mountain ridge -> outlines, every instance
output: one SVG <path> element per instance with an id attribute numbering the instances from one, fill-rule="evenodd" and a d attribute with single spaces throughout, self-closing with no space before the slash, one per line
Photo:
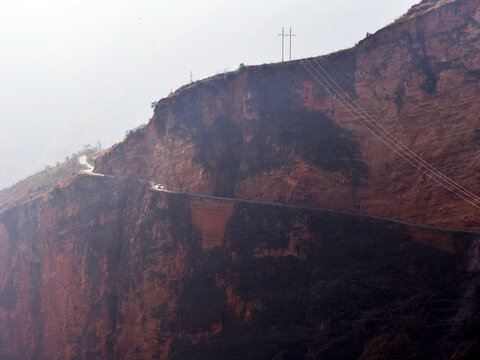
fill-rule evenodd
<path id="1" fill-rule="evenodd" d="M 433 359 L 468 360 L 480 357 L 480 246 L 478 213 L 418 173 L 400 158 L 390 153 L 337 103 L 337 99 L 320 89 L 299 61 L 247 67 L 188 85 L 157 104 L 152 120 L 107 152 L 94 155 L 95 173 L 80 172 L 41 189 L 32 199 L 24 188 L 6 190 L 23 194 L 16 201 L 0 203 L 0 359 L 322 359 Z M 427 160 L 475 192 L 479 188 L 477 156 L 479 149 L 480 7 L 476 0 L 424 1 L 409 16 L 366 38 L 357 47 L 314 59 L 327 68 L 358 103 Z M 164 190 L 153 187 L 161 181 Z"/>

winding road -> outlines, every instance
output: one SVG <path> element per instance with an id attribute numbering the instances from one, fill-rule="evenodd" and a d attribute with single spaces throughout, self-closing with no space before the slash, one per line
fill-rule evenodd
<path id="1" fill-rule="evenodd" d="M 88 164 L 87 156 L 85 155 L 83 155 L 79 157 L 78 160 L 80 164 L 87 167 L 89 169 L 80 170 L 85 173 L 93 174 L 94 166 L 92 166 L 89 162 Z M 101 177 L 101 174 L 94 174 L 96 175 L 100 175 Z"/>
<path id="2" fill-rule="evenodd" d="M 251 200 L 228 198 L 209 195 L 192 193 L 155 188 L 155 182 L 151 180 L 130 176 L 121 175 L 101 174 L 94 172 L 94 166 L 88 163 L 87 156 L 83 154 L 78 160 L 80 164 L 88 168 L 80 171 L 83 173 L 92 176 L 115 178 L 118 179 L 125 180 L 129 179 L 150 184 L 150 189 L 154 191 L 174 194 L 194 196 L 200 198 L 233 202 L 240 201 L 246 203 L 258 204 L 289 208 L 322 211 L 338 215 L 353 216 L 377 220 L 425 229 L 430 229 L 443 231 L 467 233 L 473 234 L 479 236 L 478 241 L 480 241 L 480 231 L 446 228 L 429 225 L 425 225 L 410 223 L 406 221 L 380 217 L 372 215 L 349 212 L 345 212 L 313 207 L 294 205 L 274 203 Z"/>

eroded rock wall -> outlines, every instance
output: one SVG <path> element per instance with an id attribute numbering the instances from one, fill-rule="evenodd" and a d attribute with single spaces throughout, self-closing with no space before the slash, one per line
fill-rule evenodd
<path id="1" fill-rule="evenodd" d="M 317 84 L 299 62 L 245 68 L 188 86 L 158 103 L 153 119 L 97 161 L 96 171 L 110 176 L 80 174 L 34 200 L 14 202 L 0 211 L 0 359 L 316 359 L 321 358 L 377 360 L 394 354 L 403 359 L 470 359 L 479 358 L 479 233 L 444 230 L 362 216 L 283 204 L 302 205 L 378 215 L 424 224 L 478 229 L 478 213 L 388 151 Z M 426 1 L 390 26 L 363 41 L 355 48 L 316 59 L 357 102 L 414 151 L 474 192 L 478 191 L 479 109 L 479 4 L 475 0 Z M 154 191 L 148 180 L 163 182 L 168 192 Z M 170 190 L 217 196 L 194 195 Z"/>
<path id="2" fill-rule="evenodd" d="M 102 172 L 143 177 L 163 181 L 169 189 L 212 195 L 309 206 L 362 213 L 445 227 L 479 229 L 479 211 L 415 169 L 366 130 L 331 96 L 320 86 L 299 61 L 250 67 L 189 85 L 159 102 L 152 119 L 146 128 L 136 132 L 97 162 L 97 169 Z M 324 67 L 336 82 L 388 131 L 432 165 L 474 193 L 479 194 L 480 148 L 479 134 L 480 92 L 480 8 L 477 1 L 457 0 L 456 1 L 424 2 L 393 24 L 360 42 L 355 48 L 312 60 Z"/>
<path id="3" fill-rule="evenodd" d="M 46 198 L 12 208 L 0 215 L 0 359 L 193 359 L 299 358 L 374 359 L 379 353 L 402 349 L 406 358 L 437 359 L 461 350 L 467 354 L 478 354 L 478 297 L 476 279 L 478 259 L 478 235 L 416 227 L 377 219 L 297 207 L 289 207 L 153 191 L 148 183 L 133 179 L 79 175 L 66 186 L 51 192 Z"/>

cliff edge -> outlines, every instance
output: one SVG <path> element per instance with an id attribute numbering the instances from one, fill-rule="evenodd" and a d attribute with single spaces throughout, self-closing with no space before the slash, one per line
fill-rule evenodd
<path id="1" fill-rule="evenodd" d="M 153 118 L 146 127 L 134 133 L 97 162 L 97 171 L 113 174 L 135 176 L 161 180 L 169 189 L 241 199 L 309 206 L 374 215 L 422 224 L 465 229 L 479 229 L 479 211 L 418 171 L 369 132 L 320 86 L 299 60 L 293 62 L 248 67 L 186 86 L 157 104 Z M 480 108 L 480 10 L 476 1 L 458 0 L 454 1 L 424 1 L 396 22 L 363 40 L 355 48 L 309 60 L 326 69 L 331 77 L 369 114 L 398 139 L 433 166 L 475 194 L 479 194 Z"/>
<path id="2" fill-rule="evenodd" d="M 97 155 L 94 172 L 47 172 L 0 194 L 0 360 L 87 359 L 352 359 L 467 360 L 480 358 L 480 234 L 478 211 L 411 167 L 409 163 L 384 147 L 381 140 L 369 132 L 306 71 L 305 62 L 322 66 L 357 103 L 424 159 L 475 193 L 479 191 L 478 179 L 480 140 L 480 5 L 477 0 L 424 1 L 389 26 L 363 40 L 354 48 L 310 60 L 247 67 L 188 85 L 157 104 L 152 120 L 106 153 Z M 28 184 L 45 177 L 44 184 L 31 192 Z"/>

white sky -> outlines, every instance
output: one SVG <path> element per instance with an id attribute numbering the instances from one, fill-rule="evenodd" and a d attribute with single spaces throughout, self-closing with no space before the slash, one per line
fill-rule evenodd
<path id="1" fill-rule="evenodd" d="M 0 169 L 0 188 L 66 157 L 86 145 L 100 141 L 106 147 L 123 138 L 126 131 L 148 121 L 152 114 L 150 104 L 189 81 L 191 70 L 195 80 L 229 69 L 234 71 L 240 63 L 257 64 L 280 61 L 282 40 L 277 36 L 282 26 L 291 27 L 296 35 L 293 44 L 293 57 L 320 55 L 352 46 L 364 37 L 367 31 L 373 33 L 404 13 L 419 0 L 337 0 L 333 1 L 319 0 L 196 0 L 0 0 Z"/>

